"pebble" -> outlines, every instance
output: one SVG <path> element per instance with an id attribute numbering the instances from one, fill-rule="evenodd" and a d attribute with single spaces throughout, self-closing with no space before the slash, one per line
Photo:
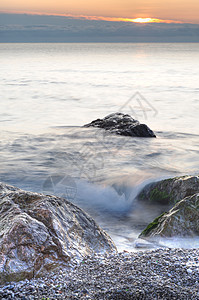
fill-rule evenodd
<path id="1" fill-rule="evenodd" d="M 191 269 L 187 269 L 187 273 L 190 273 L 190 275 L 193 271 Z"/>
<path id="2" fill-rule="evenodd" d="M 150 300 L 159 299 L 192 299 L 194 300 L 199 299 L 199 294 L 198 290 L 199 280 L 198 263 L 193 263 L 194 261 L 198 262 L 199 254 L 199 249 L 165 249 L 160 249 L 135 252 L 121 252 L 115 255 L 93 255 L 89 257 L 85 257 L 82 263 L 75 261 L 71 264 L 69 268 L 55 271 L 50 273 L 43 277 L 35 279 L 21 281 L 17 283 L 13 282 L 0 287 L 0 299 L 29 300 L 34 300 L 38 299 L 43 300 L 66 299 L 74 300 L 79 299 L 112 300 L 145 299 Z"/>

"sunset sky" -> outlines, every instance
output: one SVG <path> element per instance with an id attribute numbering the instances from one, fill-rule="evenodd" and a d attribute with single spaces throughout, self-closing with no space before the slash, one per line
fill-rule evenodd
<path id="1" fill-rule="evenodd" d="M 199 42 L 199 0 L 104 0 L 45 0 L 1 0 L 0 5 L 0 43 L 13 42 Z"/>
<path id="2" fill-rule="evenodd" d="M 27 1 L 23 0 L 1 0 L 0 7 L 0 12 L 13 13 L 22 12 L 48 14 L 69 15 L 80 16 L 78 15 L 89 16 L 123 18 L 131 19 L 138 18 L 155 18 L 163 20 L 169 20 L 180 21 L 186 23 L 199 23 L 199 0 L 122 0 L 82 0 L 31 0 Z"/>

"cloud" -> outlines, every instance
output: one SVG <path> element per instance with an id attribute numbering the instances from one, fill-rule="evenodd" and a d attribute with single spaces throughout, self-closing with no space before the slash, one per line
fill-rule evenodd
<path id="1" fill-rule="evenodd" d="M 10 12 L 4 11 L 0 11 L 0 13 L 9 14 L 20 14 L 18 15 L 24 14 L 29 15 L 48 16 L 58 16 L 70 18 L 75 19 L 92 20 L 101 21 L 105 21 L 124 22 L 143 23 L 184 23 L 184 22 L 177 20 L 165 20 L 154 18 L 136 18 L 132 19 L 128 18 L 114 17 L 94 16 L 82 15 L 62 14 L 54 13 L 55 14 L 37 12 L 17 11 Z"/>
<path id="2" fill-rule="evenodd" d="M 38 15 L 0 14 L 0 42 L 199 42 L 199 25 L 197 24 L 160 23 L 146 23 L 142 24 L 131 22 L 120 22 L 100 20 L 74 19 L 74 18 L 58 16 Z"/>

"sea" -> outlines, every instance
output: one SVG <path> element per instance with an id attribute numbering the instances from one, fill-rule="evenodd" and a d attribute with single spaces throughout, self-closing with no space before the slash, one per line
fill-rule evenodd
<path id="1" fill-rule="evenodd" d="M 147 204 L 141 205 L 135 198 L 146 184 L 166 178 L 184 175 L 199 175 L 199 127 L 198 123 L 199 105 L 199 43 L 192 43 L 103 43 L 49 43 L 5 44 L 1 43 L 0 50 L 0 181 L 10 184 L 29 191 L 57 195 L 72 202 L 82 208 L 95 219 L 100 226 L 111 236 L 119 250 L 136 251 L 137 238 L 146 225 L 161 213 L 164 208 Z M 156 134 L 157 138 L 137 138 L 112 135 L 100 129 L 82 127 L 87 123 L 115 112 L 127 113 L 142 123 L 147 124 Z M 178 247 L 199 247 L 199 239 L 188 240 L 175 238 L 163 241 L 161 246 Z"/>

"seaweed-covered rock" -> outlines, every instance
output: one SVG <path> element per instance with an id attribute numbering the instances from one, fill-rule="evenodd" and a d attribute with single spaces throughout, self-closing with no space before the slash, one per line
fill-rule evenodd
<path id="1" fill-rule="evenodd" d="M 94 220 L 81 209 L 64 199 L 52 196 L 29 192 L 7 185 L 0 183 L 0 283 L 11 281 L 16 281 L 28 278 L 41 276 L 51 270 L 61 266 L 67 266 L 70 258 L 81 258 L 87 255 L 90 255 L 96 252 L 101 253 L 109 253 L 116 252 L 116 247 L 108 235 L 96 224 Z"/>
<path id="2" fill-rule="evenodd" d="M 102 128 L 110 132 L 111 133 L 113 133 L 125 136 L 140 137 L 156 137 L 154 133 L 148 126 L 144 124 L 140 124 L 137 120 L 133 119 L 130 115 L 121 113 L 114 113 L 109 115 L 102 119 L 99 119 L 95 120 L 88 124 L 84 125 L 84 127 L 93 127 Z"/>
<path id="3" fill-rule="evenodd" d="M 174 236 L 183 237 L 190 237 L 199 236 L 199 194 L 196 194 L 185 198 L 177 203 L 168 213 L 164 213 L 161 215 L 148 225 L 146 229 L 140 234 L 139 238 L 148 238 L 152 239 L 162 237 L 176 237 Z"/>
<path id="4" fill-rule="evenodd" d="M 190 196 L 196 193 L 199 193 L 199 176 L 184 176 L 180 177 L 177 177 L 164 180 L 147 185 L 141 192 L 138 196 L 139 201 L 145 201 L 149 203 L 155 203 L 165 205 L 172 205 L 188 196 Z"/>

